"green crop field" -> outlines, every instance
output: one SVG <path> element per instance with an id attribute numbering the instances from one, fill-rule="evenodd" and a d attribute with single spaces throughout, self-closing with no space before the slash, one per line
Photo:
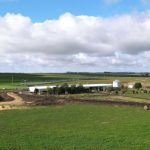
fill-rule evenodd
<path id="1" fill-rule="evenodd" d="M 21 88 L 25 88 L 29 85 L 36 85 L 43 84 L 41 85 L 48 84 L 59 84 L 59 82 L 63 83 L 64 82 L 69 82 L 73 80 L 77 81 L 79 80 L 88 79 L 88 80 L 97 78 L 97 76 L 95 74 L 94 76 L 88 75 L 73 74 L 57 73 L 32 73 L 28 74 L 20 73 L 0 73 L 0 89 L 7 88 L 5 89 Z"/>
<path id="2" fill-rule="evenodd" d="M 40 107 L 21 110 L 1 111 L 0 114 L 0 150 L 76 150 L 118 150 L 148 150 L 150 146 L 150 133 L 149 135 L 150 127 L 150 111 L 145 111 L 141 108 L 121 107 L 108 106 L 98 105 L 90 105 L 86 104 L 82 105 L 76 104 L 70 104 L 62 106 L 58 106 Z"/>
<path id="3" fill-rule="evenodd" d="M 2 88 L 8 89 L 12 89 L 16 88 L 20 89 L 23 88 L 27 88 L 27 86 L 34 85 L 46 85 L 44 84 L 53 85 L 59 85 L 64 83 L 73 84 L 81 84 L 100 83 L 112 83 L 114 79 L 115 81 L 116 79 L 120 80 L 123 84 L 134 82 L 140 82 L 144 85 L 150 86 L 150 78 L 148 77 L 141 76 L 137 75 L 136 76 L 130 75 L 121 75 L 117 74 L 113 75 L 109 75 L 93 73 L 92 74 L 84 73 L 86 74 L 79 73 L 75 74 L 63 73 L 32 73 L 28 74 L 20 73 L 0 73 L 0 89 L 4 89 Z"/>

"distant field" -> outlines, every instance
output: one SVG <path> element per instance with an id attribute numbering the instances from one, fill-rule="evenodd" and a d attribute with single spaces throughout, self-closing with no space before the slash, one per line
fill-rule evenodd
<path id="1" fill-rule="evenodd" d="M 21 88 L 25 88 L 30 85 L 46 85 L 44 84 L 53 85 L 59 85 L 65 83 L 71 84 L 75 84 L 100 83 L 112 83 L 114 79 L 115 81 L 116 79 L 120 80 L 122 83 L 126 84 L 127 83 L 138 82 L 142 82 L 142 84 L 146 86 L 150 86 L 150 78 L 148 77 L 140 77 L 138 74 L 137 76 L 133 75 L 122 75 L 116 74 L 111 76 L 111 74 L 107 75 L 103 74 L 91 73 L 93 74 L 77 74 L 59 73 L 46 73 L 32 74 L 14 73 L 1 73 L 0 76 L 0 89 L 6 88 L 7 89 Z"/>
<path id="2" fill-rule="evenodd" d="M 96 150 L 100 149 L 113 150 L 134 150 L 132 149 L 141 150 L 148 150 L 150 146 L 150 133 L 149 135 L 150 127 L 150 111 L 145 111 L 141 108 L 121 107 L 108 106 L 96 105 L 90 105 L 86 104 L 82 105 L 73 104 L 71 105 L 59 106 L 41 107 L 33 108 L 25 110 L 18 110 L 4 111 L 0 112 L 0 150 L 25 150 L 29 149 L 34 150 L 71 150 L 75 149 L 80 150 Z"/>
<path id="3" fill-rule="evenodd" d="M 46 73 L 32 74 L 14 73 L 0 73 L 0 86 L 1 90 L 3 88 L 11 89 L 14 88 L 24 88 L 28 86 L 26 85 L 37 85 L 41 84 L 43 85 L 48 83 L 51 84 L 55 84 L 55 83 L 59 84 L 59 82 L 69 82 L 73 80 L 80 80 L 97 78 L 97 76 L 85 75 L 72 74 L 54 73 Z"/>

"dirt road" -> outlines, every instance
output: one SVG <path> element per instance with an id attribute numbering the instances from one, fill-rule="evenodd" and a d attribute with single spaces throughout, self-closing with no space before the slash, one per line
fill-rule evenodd
<path id="1" fill-rule="evenodd" d="M 16 94 L 12 92 L 8 92 L 7 95 L 15 99 L 12 101 L 4 102 L 0 102 L 0 110 L 4 110 L 13 109 L 14 107 L 12 106 L 20 106 L 24 104 L 23 99 L 19 96 Z"/>

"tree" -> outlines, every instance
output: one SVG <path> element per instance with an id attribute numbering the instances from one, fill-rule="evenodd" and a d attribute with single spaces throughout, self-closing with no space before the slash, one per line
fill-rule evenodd
<path id="1" fill-rule="evenodd" d="M 58 88 L 58 94 L 65 94 L 65 87 L 61 86 L 59 87 Z"/>
<path id="2" fill-rule="evenodd" d="M 37 94 L 38 94 L 39 90 L 36 88 L 35 87 L 34 93 Z"/>
<path id="3" fill-rule="evenodd" d="M 47 95 L 48 95 L 51 94 L 49 95 L 53 94 L 53 89 L 51 88 L 47 88 Z"/>
<path id="4" fill-rule="evenodd" d="M 137 89 L 138 89 L 142 88 L 142 84 L 139 82 L 138 82 L 134 84 L 134 88 Z"/>
<path id="5" fill-rule="evenodd" d="M 112 90 L 113 92 L 113 87 L 106 87 L 106 91 L 110 93 Z"/>
<path id="6" fill-rule="evenodd" d="M 59 93 L 59 87 L 57 86 L 53 88 L 53 94 L 54 94 L 58 95 Z"/>
<path id="7" fill-rule="evenodd" d="M 84 93 L 85 91 L 83 85 L 79 85 L 77 88 L 77 93 Z"/>
<path id="8" fill-rule="evenodd" d="M 69 87 L 67 83 L 64 83 L 61 87 L 63 93 L 65 94 L 69 93 L 68 92 Z M 63 90 L 64 90 L 64 91 L 63 92 Z"/>
<path id="9" fill-rule="evenodd" d="M 75 94 L 77 90 L 77 89 L 76 85 L 71 85 L 70 89 L 70 93 L 73 94 Z"/>

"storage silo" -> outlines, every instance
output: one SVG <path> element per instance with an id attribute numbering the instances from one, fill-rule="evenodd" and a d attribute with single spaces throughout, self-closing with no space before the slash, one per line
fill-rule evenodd
<path id="1" fill-rule="evenodd" d="M 121 82 L 119 80 L 115 80 L 114 82 L 113 80 L 113 87 L 116 88 L 120 88 L 121 86 Z"/>

